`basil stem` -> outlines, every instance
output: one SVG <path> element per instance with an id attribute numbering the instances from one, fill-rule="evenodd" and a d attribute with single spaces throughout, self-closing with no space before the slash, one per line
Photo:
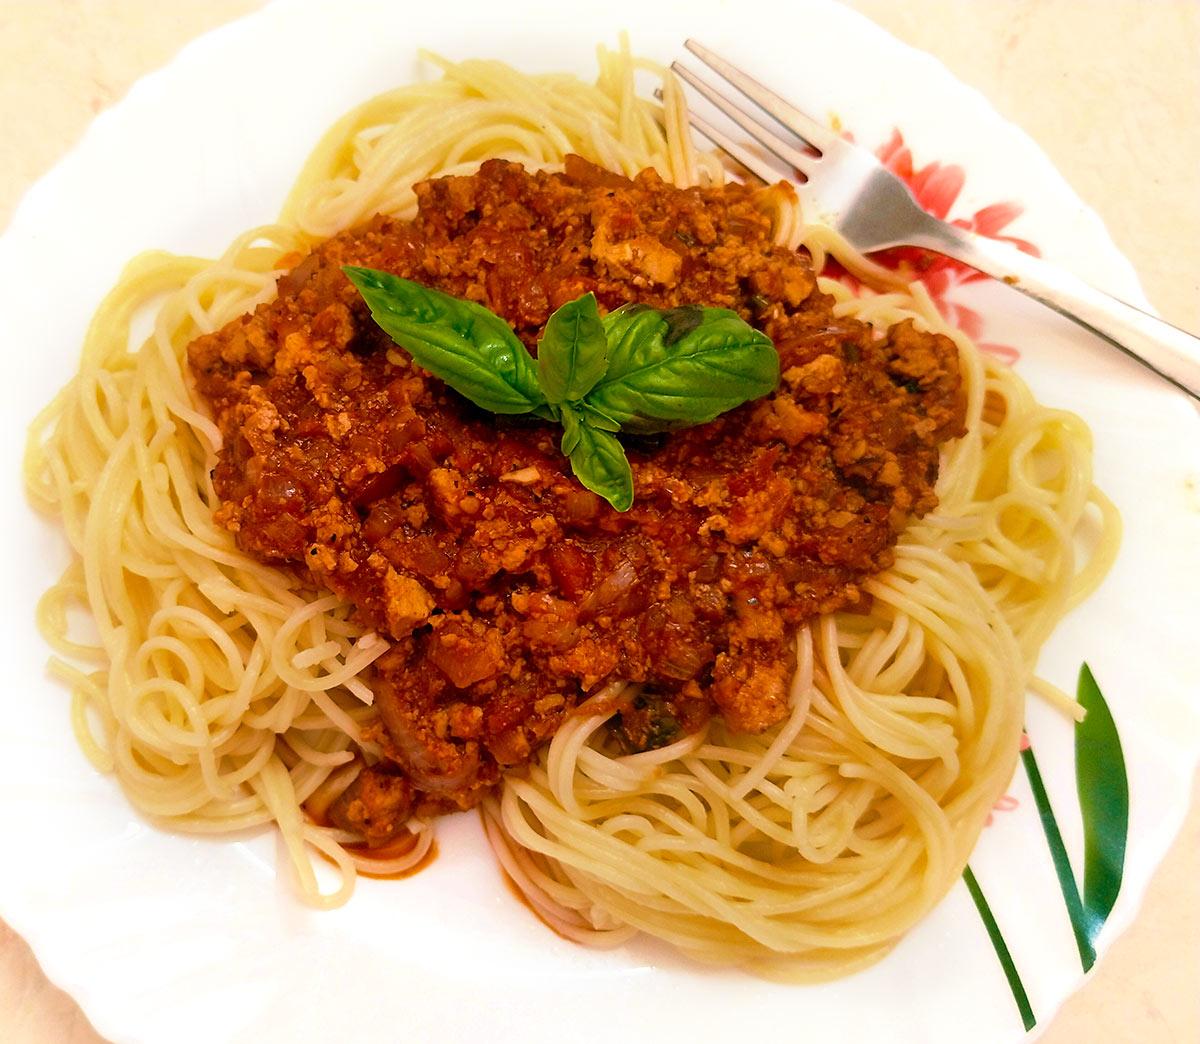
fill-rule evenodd
<path id="1" fill-rule="evenodd" d="M 607 368 L 607 342 L 595 296 L 590 292 L 561 306 L 550 316 L 538 345 L 537 370 L 539 383 L 548 401 L 555 404 L 580 400 L 603 377 Z"/>
<path id="2" fill-rule="evenodd" d="M 588 423 L 593 427 L 614 433 L 621 430 L 618 422 L 586 402 L 580 402 L 576 404 L 581 410 Z"/>
<path id="3" fill-rule="evenodd" d="M 390 274 L 372 269 L 346 266 L 342 269 L 366 302 L 376 323 L 422 366 L 479 407 L 500 414 L 530 413 L 547 402 L 538 380 L 534 361 L 508 324 L 486 308 Z"/>
<path id="4" fill-rule="evenodd" d="M 778 385 L 779 360 L 771 340 L 728 309 L 688 306 L 662 311 L 635 305 L 621 308 L 604 319 L 609 345 L 608 371 L 586 396 L 583 402 L 619 423 L 622 430 L 642 434 L 705 423 L 745 402 L 766 395 Z"/>

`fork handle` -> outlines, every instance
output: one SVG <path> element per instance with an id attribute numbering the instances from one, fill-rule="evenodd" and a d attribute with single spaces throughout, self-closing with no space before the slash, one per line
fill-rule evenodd
<path id="1" fill-rule="evenodd" d="M 1015 247 L 946 225 L 914 244 L 944 254 L 1004 282 L 1067 317 L 1147 367 L 1200 401 L 1200 338 L 1098 290 L 1063 269 L 1019 251 Z"/>

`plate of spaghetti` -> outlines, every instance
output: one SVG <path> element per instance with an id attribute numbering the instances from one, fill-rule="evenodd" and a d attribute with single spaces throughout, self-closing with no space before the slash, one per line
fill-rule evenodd
<path id="1" fill-rule="evenodd" d="M 664 67 L 682 35 L 700 36 L 880 154 L 925 205 L 1138 299 L 1134 273 L 1034 146 L 945 73 L 842 9 L 818 2 L 780 16 L 806 28 L 802 63 L 785 37 L 750 44 L 721 5 L 634 9 L 596 11 L 559 31 L 531 4 L 501 24 L 481 5 L 416 26 L 390 6 L 281 4 L 206 38 L 136 89 L 27 200 L 0 248 L 0 269 L 21 294 L 2 324 L 6 343 L 30 346 L 7 452 L 26 483 L 9 625 L 24 638 L 12 680 L 31 697 L 1 742 L 20 855 L 3 866 L 4 913 L 103 1031 L 121 1039 L 522 1038 L 690 1038 L 772 1030 L 799 1013 L 806 1030 L 925 1039 L 1015 1040 L 1049 1016 L 1124 924 L 1183 815 L 1200 742 L 1186 642 L 1187 578 L 1200 575 L 1199 428 L 1192 406 L 1065 322 L 953 263 L 904 249 L 863 258 L 803 207 L 791 183 L 758 184 L 689 133 L 686 94 Z"/>

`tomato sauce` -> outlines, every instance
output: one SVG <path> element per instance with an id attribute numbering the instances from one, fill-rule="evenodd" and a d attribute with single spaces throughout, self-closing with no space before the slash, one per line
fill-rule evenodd
<path id="1" fill-rule="evenodd" d="M 328 240 L 280 279 L 277 299 L 190 345 L 190 364 L 226 440 L 213 478 L 223 504 L 216 516 L 244 550 L 354 602 L 361 621 L 394 643 L 373 669 L 380 718 L 372 733 L 388 757 L 362 775 L 359 788 L 388 800 L 345 802 L 381 839 L 396 834 L 382 820 L 473 806 L 506 769 L 526 761 L 579 702 L 615 678 L 642 683 L 640 705 L 626 707 L 620 736 L 633 749 L 662 745 L 719 713 L 734 730 L 761 731 L 784 717 L 795 627 L 814 616 L 862 602 L 862 581 L 891 564 L 894 542 L 908 520 L 933 508 L 939 444 L 962 433 L 964 404 L 955 345 L 903 323 L 881 335 L 853 318 L 836 317 L 805 256 L 773 245 L 765 194 L 786 188 L 672 188 L 651 171 L 626 180 L 571 156 L 563 173 L 530 173 L 511 163 L 490 160 L 475 174 L 418 184 L 419 213 L 412 222 L 380 217 Z M 576 481 L 558 447 L 562 429 L 539 420 L 486 414 L 420 369 L 378 329 L 342 271 L 344 263 L 382 269 L 485 305 L 505 318 L 531 349 L 552 310 L 589 290 L 607 311 L 633 300 L 663 309 L 689 303 L 730 308 L 774 339 L 783 377 L 777 391 L 700 426 L 653 438 L 621 436 L 634 473 L 634 506 L 621 514 Z"/>

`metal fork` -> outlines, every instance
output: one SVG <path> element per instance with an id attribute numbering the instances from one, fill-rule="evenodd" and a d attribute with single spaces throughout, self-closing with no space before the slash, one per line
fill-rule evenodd
<path id="1" fill-rule="evenodd" d="M 798 147 L 752 116 L 679 62 L 670 68 L 768 151 L 807 179 L 797 187 L 806 208 L 836 228 L 862 254 L 902 245 L 919 247 L 953 258 L 1002 281 L 1069 318 L 1200 401 L 1200 339 L 1100 291 L 1062 269 L 1019 251 L 1013 247 L 954 227 L 924 212 L 905 185 L 866 150 L 845 140 L 701 44 L 689 39 L 685 47 L 808 147 Z M 688 114 L 693 127 L 769 184 L 779 179 L 779 171 L 760 156 L 695 113 Z"/>

